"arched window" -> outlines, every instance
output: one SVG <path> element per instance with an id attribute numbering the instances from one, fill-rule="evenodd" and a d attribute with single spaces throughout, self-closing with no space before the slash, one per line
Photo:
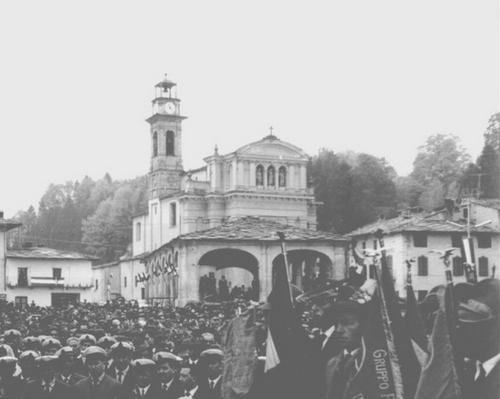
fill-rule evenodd
<path id="1" fill-rule="evenodd" d="M 428 258 L 425 256 L 421 256 L 419 257 L 418 258 L 418 276 L 427 276 L 428 274 Z"/>
<path id="2" fill-rule="evenodd" d="M 136 241 L 141 241 L 141 224 L 142 223 L 138 222 L 136 224 Z"/>
<path id="3" fill-rule="evenodd" d="M 256 186 L 263 186 L 264 184 L 264 169 L 262 165 L 258 165 L 256 168 Z"/>
<path id="4" fill-rule="evenodd" d="M 267 170 L 267 185 L 270 186 L 275 186 L 275 169 L 273 166 L 269 166 Z"/>
<path id="5" fill-rule="evenodd" d="M 153 157 L 156 157 L 158 154 L 158 137 L 157 132 L 154 132 L 153 135 L 153 144 L 152 142 L 153 148 Z"/>
<path id="6" fill-rule="evenodd" d="M 478 273 L 480 277 L 488 277 L 489 275 L 488 258 L 483 256 L 479 258 L 478 263 Z"/>
<path id="7" fill-rule="evenodd" d="M 279 182 L 278 180 L 279 187 L 286 187 L 286 183 L 287 173 L 286 168 L 283 166 L 282 165 L 279 169 L 278 178 Z"/>
<path id="8" fill-rule="evenodd" d="M 464 274 L 464 270 L 463 263 L 461 257 L 454 257 L 452 260 L 453 275 L 456 276 L 463 276 Z"/>
<path id="9" fill-rule="evenodd" d="M 175 154 L 175 136 L 173 131 L 167 131 L 166 136 L 166 155 L 169 156 L 174 156 Z"/>
<path id="10" fill-rule="evenodd" d="M 174 264 L 176 271 L 178 267 L 178 255 L 179 255 L 177 251 L 176 251 L 174 255 Z"/>

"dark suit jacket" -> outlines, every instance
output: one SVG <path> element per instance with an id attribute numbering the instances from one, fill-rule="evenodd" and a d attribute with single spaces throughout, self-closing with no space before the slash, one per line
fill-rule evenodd
<path id="1" fill-rule="evenodd" d="M 73 388 L 67 385 L 56 379 L 53 389 L 49 392 L 45 392 L 43 388 L 41 380 L 36 380 L 31 382 L 27 384 L 23 399 L 73 399 L 75 395 L 75 392 Z"/>
<path id="2" fill-rule="evenodd" d="M 56 377 L 56 379 L 70 386 L 74 386 L 78 382 L 85 378 L 86 377 L 77 373 L 71 373 L 69 377 L 69 381 L 67 382 L 63 381 L 61 374 L 57 374 Z"/>
<path id="3" fill-rule="evenodd" d="M 132 374 L 132 370 L 130 366 L 121 384 L 124 388 L 124 389 L 128 389 L 132 387 L 134 383 Z M 116 370 L 113 364 L 111 362 L 111 366 L 107 369 L 106 374 L 117 381 L 118 381 L 116 373 Z"/>
<path id="4" fill-rule="evenodd" d="M 221 389 L 222 385 L 222 377 L 221 377 L 215 386 L 213 390 L 209 387 L 209 380 L 204 378 L 201 382 L 200 380 L 199 388 L 198 392 L 201 399 L 221 399 L 222 397 Z"/>
<path id="5" fill-rule="evenodd" d="M 464 399 L 498 399 L 500 396 L 500 363 L 497 364 L 490 372 L 487 377 L 481 380 L 475 381 L 474 380 L 476 369 L 471 367 L 466 369 L 465 378 L 465 382 L 463 385 Z"/>
<path id="6" fill-rule="evenodd" d="M 356 360 L 360 358 L 362 354 L 361 348 L 355 352 L 355 356 L 346 357 L 343 350 L 338 355 L 334 357 L 327 363 L 325 371 L 326 383 L 326 399 L 343 399 L 346 392 L 349 388 L 353 378 L 356 373 Z"/>
<path id="7" fill-rule="evenodd" d="M 180 387 L 178 381 L 173 381 L 171 385 L 167 391 L 163 391 L 161 387 L 161 383 L 158 381 L 154 381 L 151 385 L 144 397 L 141 397 L 139 392 L 136 386 L 128 387 L 123 389 L 121 394 L 120 399 L 177 399 L 183 395 L 182 389 Z"/>
<path id="8" fill-rule="evenodd" d="M 100 383 L 96 387 L 92 383 L 90 377 L 87 377 L 77 383 L 75 387 L 78 393 L 78 399 L 115 399 L 119 397 L 121 392 L 121 386 L 117 381 L 106 375 L 104 377 Z"/>
<path id="9" fill-rule="evenodd" d="M 5 381 L 0 382 L 0 397 L 3 399 L 17 399 L 21 398 L 25 391 L 26 383 L 21 379 L 17 377 L 13 377 Z"/>

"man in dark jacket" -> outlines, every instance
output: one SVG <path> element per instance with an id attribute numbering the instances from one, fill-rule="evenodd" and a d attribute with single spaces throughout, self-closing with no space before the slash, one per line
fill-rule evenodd
<path id="1" fill-rule="evenodd" d="M 0 357 L 0 398 L 5 399 L 17 399 L 21 398 L 24 391 L 25 384 L 21 378 L 14 376 L 16 369 L 17 363 L 17 359 L 14 357 L 8 356 Z"/>
<path id="2" fill-rule="evenodd" d="M 157 366 L 156 372 L 157 380 L 161 393 L 161 397 L 165 399 L 176 399 L 180 396 L 182 396 L 183 390 L 179 382 L 179 375 L 182 358 L 179 357 L 169 352 L 158 352 L 152 357 Z"/>
<path id="3" fill-rule="evenodd" d="M 131 362 L 132 373 L 133 377 L 133 383 L 131 386 L 123 387 L 120 399 L 157 399 L 164 398 L 159 388 L 159 384 L 155 383 L 154 379 L 156 367 L 155 362 L 150 359 L 142 358 L 140 359 L 136 359 Z"/>
<path id="4" fill-rule="evenodd" d="M 120 394 L 120 384 L 115 380 L 105 374 L 106 362 L 106 352 L 102 348 L 95 346 L 89 346 L 83 353 L 84 364 L 85 364 L 88 370 L 89 376 L 78 382 L 75 386 L 78 392 L 78 399 L 117 399 Z"/>
<path id="5" fill-rule="evenodd" d="M 199 397 L 203 399 L 221 399 L 222 397 L 221 391 L 222 381 L 223 359 L 223 352 L 219 349 L 212 348 L 204 351 L 200 354 L 200 363 L 199 392 Z"/>
<path id="6" fill-rule="evenodd" d="M 117 342 L 111 346 L 110 350 L 112 361 L 109 367 L 106 371 L 107 375 L 119 382 L 123 386 L 129 387 L 131 383 L 130 368 L 130 364 L 134 350 L 134 347 L 130 343 L 126 342 Z"/>
<path id="7" fill-rule="evenodd" d="M 27 384 L 23 399 L 68 399 L 75 395 L 71 387 L 56 379 L 56 369 L 58 361 L 58 358 L 54 356 L 42 356 L 36 359 L 36 364 L 40 378 L 36 380 L 32 381 Z"/>
<path id="8" fill-rule="evenodd" d="M 74 386 L 78 382 L 84 378 L 85 376 L 75 372 L 76 355 L 72 347 L 67 346 L 62 348 L 58 351 L 58 360 L 59 358 L 58 366 L 58 372 L 55 377 L 62 382 L 70 386 Z"/>

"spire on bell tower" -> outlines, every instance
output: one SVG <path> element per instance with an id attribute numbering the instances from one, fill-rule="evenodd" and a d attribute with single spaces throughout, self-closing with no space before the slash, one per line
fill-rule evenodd
<path id="1" fill-rule="evenodd" d="M 151 146 L 151 167 L 149 175 L 149 190 L 151 199 L 170 195 L 180 190 L 180 181 L 183 170 L 182 161 L 182 122 L 186 117 L 180 115 L 180 100 L 177 96 L 176 83 L 168 79 L 166 74 L 164 79 L 155 85 L 154 97 L 152 101 L 152 115 L 146 120 L 150 124 Z"/>

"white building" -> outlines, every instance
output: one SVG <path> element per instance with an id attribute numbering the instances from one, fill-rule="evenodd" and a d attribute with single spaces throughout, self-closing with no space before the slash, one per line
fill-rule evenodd
<path id="1" fill-rule="evenodd" d="M 92 289 L 93 289 L 91 264 L 95 258 L 79 253 L 59 250 L 43 247 L 35 247 L 23 249 L 7 249 L 6 232 L 21 225 L 15 222 L 6 220 L 0 217 L 0 269 L 0 297 L 9 301 L 13 301 L 17 304 L 24 305 L 33 302 L 41 306 L 48 306 L 85 301 L 92 301 Z"/>
<path id="2" fill-rule="evenodd" d="M 406 213 L 392 219 L 379 221 L 353 231 L 348 235 L 356 240 L 356 248 L 360 253 L 365 249 L 378 249 L 378 244 L 375 234 L 380 229 L 384 234 L 384 244 L 388 248 L 387 255 L 388 264 L 392 268 L 395 281 L 396 289 L 400 295 L 404 295 L 407 271 L 406 260 L 415 259 L 412 269 L 412 281 L 419 298 L 423 298 L 429 290 L 439 284 L 445 284 L 444 264 L 439 254 L 432 251 L 455 248 L 451 258 L 451 264 L 454 282 L 465 282 L 465 274 L 461 254 L 462 241 L 467 235 L 466 223 L 470 221 L 476 269 L 479 280 L 489 277 L 494 273 L 496 267 L 500 267 L 500 200 L 472 200 L 470 204 L 465 201 L 452 209 L 426 214 L 416 214 Z M 486 222 L 483 226 L 473 227 Z"/>
<path id="3" fill-rule="evenodd" d="M 149 177 L 149 202 L 147 212 L 133 218 L 132 259 L 144 258 L 148 280 L 135 282 L 135 277 L 141 277 L 141 273 L 134 272 L 134 286 L 122 287 L 121 294 L 126 299 L 141 299 L 144 293 L 141 283 L 145 283 L 145 297 L 149 302 L 162 301 L 181 305 L 199 298 L 198 284 L 201 276 L 210 273 L 231 279 L 233 284 L 256 284 L 260 287 L 259 298 L 264 299 L 270 293 L 271 271 L 280 251 L 276 230 L 287 231 L 292 238 L 290 260 L 295 268 L 296 279 L 302 281 L 302 274 L 318 273 L 319 268 L 324 276 L 344 277 L 347 240 L 336 234 L 316 232 L 316 203 L 312 187 L 308 187 L 307 178 L 308 155 L 301 149 L 276 137 L 272 132 L 260 140 L 246 145 L 227 154 L 219 154 L 218 149 L 204 159 L 204 165 L 194 170 L 184 172 L 182 156 L 182 121 L 186 118 L 181 114 L 180 102 L 175 93 L 175 84 L 165 78 L 155 86 L 155 95 L 153 101 L 153 115 L 146 120 L 150 124 L 151 158 Z M 133 276 L 130 270 L 140 268 L 125 266 L 120 273 L 124 282 L 124 270 L 128 270 L 127 279 Z M 165 273 L 166 265 L 174 265 L 178 273 Z M 266 239 L 259 240 L 264 232 L 261 226 L 267 226 Z M 196 235 L 202 231 L 208 231 L 206 235 Z"/>

